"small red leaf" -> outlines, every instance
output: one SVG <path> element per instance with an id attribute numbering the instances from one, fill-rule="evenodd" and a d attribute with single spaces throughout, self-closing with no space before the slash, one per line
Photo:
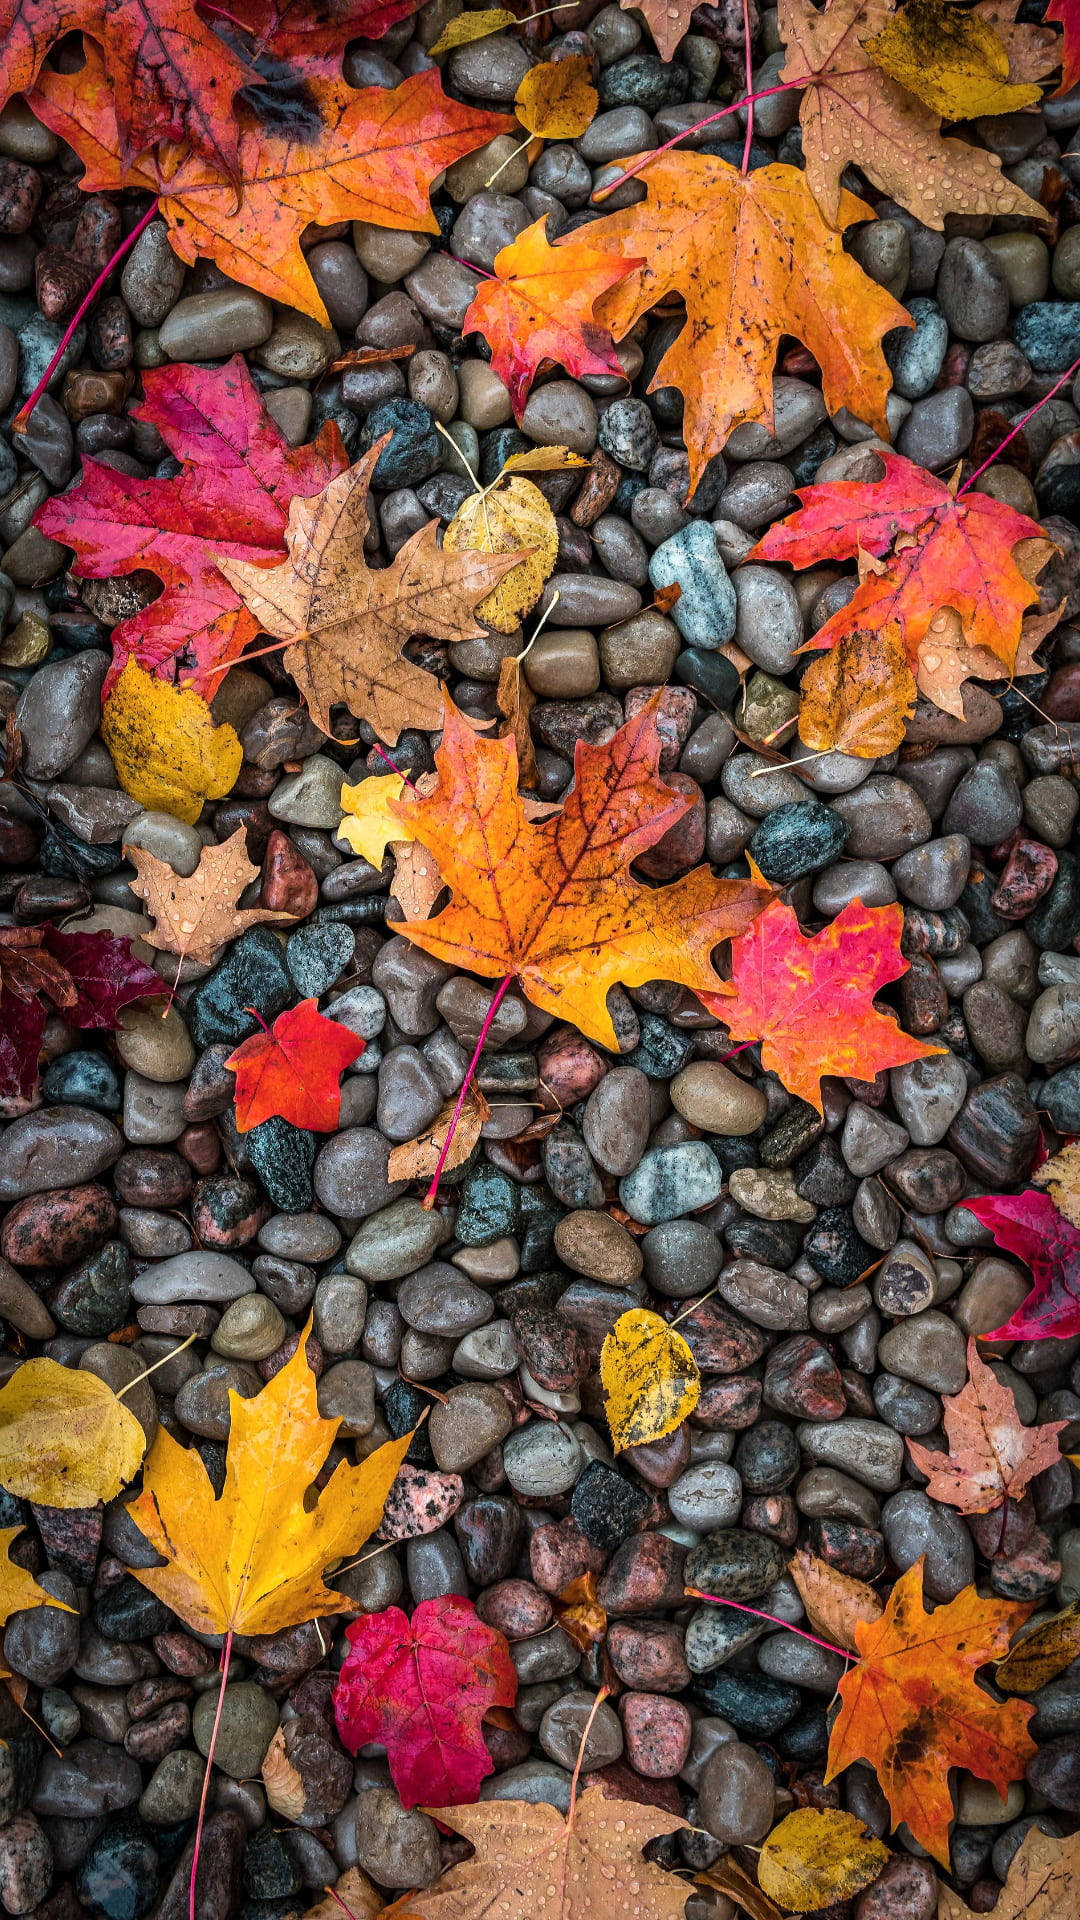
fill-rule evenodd
<path id="1" fill-rule="evenodd" d="M 352 1623 L 345 1631 L 352 1648 L 343 1665 L 333 1699 L 339 1736 L 352 1753 L 371 1741 L 385 1745 L 392 1778 L 404 1806 L 465 1804 L 476 1799 L 482 1779 L 494 1769 L 480 1729 L 484 1715 L 492 1706 L 513 1706 L 518 1680 L 504 1637 L 480 1621 L 471 1602 L 455 1594 L 420 1602 L 410 1619 L 396 1606 Z"/>
<path id="2" fill-rule="evenodd" d="M 335 1131 L 340 1109 L 340 1074 L 363 1053 L 365 1043 L 345 1026 L 320 1014 L 314 997 L 279 1015 L 272 1029 L 259 1032 L 236 1047 L 225 1063 L 238 1076 L 235 1097 L 237 1130 L 246 1133 L 269 1117 L 282 1117 L 295 1126 L 320 1131 Z"/>

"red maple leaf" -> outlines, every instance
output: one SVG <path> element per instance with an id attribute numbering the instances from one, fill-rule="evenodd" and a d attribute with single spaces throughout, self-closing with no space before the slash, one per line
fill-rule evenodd
<path id="1" fill-rule="evenodd" d="M 1070 90 L 1080 81 L 1080 5 L 1077 0 L 1051 0 L 1045 11 L 1044 20 L 1062 24 L 1064 31 L 1062 50 L 1062 79 L 1055 93 L 1061 94 Z"/>
<path id="2" fill-rule="evenodd" d="M 300 1128 L 332 1132 L 337 1128 L 340 1108 L 340 1074 L 363 1053 L 365 1042 L 344 1025 L 319 1014 L 316 999 L 310 998 L 277 1016 L 272 1029 L 264 1029 L 240 1044 L 224 1063 L 236 1073 L 235 1105 L 238 1132 L 248 1132 L 269 1117 L 281 1117 Z"/>
<path id="3" fill-rule="evenodd" d="M 259 630 L 255 619 L 216 566 L 219 554 L 272 566 L 285 558 L 284 533 L 293 496 L 317 494 L 349 464 L 337 427 L 328 421 L 312 444 L 290 449 L 264 405 L 241 357 L 218 369 L 179 364 L 143 373 L 145 396 L 134 416 L 155 427 L 184 468 L 175 478 L 137 478 L 86 458 L 79 485 L 43 504 L 33 518 L 42 531 L 76 550 L 76 576 L 97 580 L 148 568 L 161 578 L 165 590 L 152 604 L 121 622 L 113 632 L 114 659 L 103 690 L 107 696 L 130 656 L 163 679 L 179 679 L 209 700 L 229 667 Z"/>
<path id="4" fill-rule="evenodd" d="M 378 39 L 393 25 L 415 11 L 414 0 L 310 0 L 223 0 L 220 8 L 214 0 L 203 0 L 201 11 L 211 16 L 221 37 L 230 40 L 264 77 L 286 84 L 318 75 L 333 76 L 341 71 L 344 48 L 354 38 Z"/>
<path id="5" fill-rule="evenodd" d="M 1031 1270 L 1034 1282 L 1031 1293 L 1005 1324 L 979 1338 L 995 1340 L 1066 1338 L 1080 1334 L 1080 1231 L 1061 1215 L 1047 1194 L 1030 1189 L 1020 1195 L 986 1196 L 961 1202 L 992 1233 L 998 1246 L 1018 1256 Z"/>
<path id="6" fill-rule="evenodd" d="M 879 1071 L 942 1051 L 904 1033 L 893 1015 L 873 1006 L 873 995 L 907 971 L 908 963 L 899 950 L 904 911 L 896 905 L 870 909 L 857 899 L 848 903 L 827 928 L 811 938 L 803 934 L 792 908 L 775 899 L 731 945 L 731 982 L 735 997 L 699 991 L 702 1002 L 726 1024 L 735 1040 L 762 1040 L 762 1065 L 776 1072 L 786 1088 L 821 1110 L 820 1078 L 825 1074 L 872 1080 Z"/>
<path id="7" fill-rule="evenodd" d="M 345 1746 L 354 1753 L 369 1741 L 384 1744 L 391 1773 L 403 1806 L 464 1804 L 476 1799 L 482 1779 L 494 1770 L 480 1724 L 489 1707 L 514 1705 L 518 1679 L 503 1636 L 480 1621 L 471 1601 L 452 1594 L 419 1603 L 410 1619 L 396 1606 L 354 1622 L 345 1630 L 352 1647 L 343 1665 L 333 1699 L 338 1731 Z"/>
<path id="8" fill-rule="evenodd" d="M 770 529 L 749 554 L 751 560 L 785 561 L 800 569 L 825 559 L 888 558 L 886 567 L 863 577 L 851 601 L 813 635 L 813 649 L 833 647 L 844 635 L 898 620 L 912 664 L 937 610 L 948 605 L 959 614 L 969 646 L 988 646 L 1009 667 L 1013 666 L 1024 611 L 1038 600 L 1038 591 L 1017 566 L 1012 549 L 1025 540 L 1046 538 L 1037 523 L 1001 501 L 977 491 L 957 496 L 949 485 L 885 448 L 876 452 L 886 471 L 881 481 L 828 483 L 796 491 L 802 506 Z"/>

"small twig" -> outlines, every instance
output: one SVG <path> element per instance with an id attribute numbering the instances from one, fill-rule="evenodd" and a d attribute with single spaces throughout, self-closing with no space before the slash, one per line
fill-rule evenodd
<path id="1" fill-rule="evenodd" d="M 685 1308 L 667 1324 L 673 1327 L 677 1326 L 681 1320 L 687 1317 L 710 1298 L 719 1293 L 718 1285 L 714 1284 L 705 1294 Z"/>
<path id="2" fill-rule="evenodd" d="M 120 1399 L 154 1372 L 194 1343 L 199 1336 L 194 1331 L 167 1354 L 138 1374 L 130 1381 L 116 1391 L 116 1398 Z"/>
<path id="3" fill-rule="evenodd" d="M 150 206 L 113 254 L 79 304 L 41 378 L 29 398 L 17 414 L 12 425 L 12 432 L 17 435 L 26 435 L 31 414 L 47 388 L 69 345 L 81 320 L 94 301 L 113 270 L 159 211 L 156 196 Z"/>
<path id="4" fill-rule="evenodd" d="M 609 1694 L 609 1688 L 605 1685 L 600 1688 L 593 1703 L 583 1729 L 572 1779 L 567 1821 L 567 1827 L 572 1829 L 575 1817 L 578 1786 L 587 1742 L 592 1725 L 599 1708 Z"/>

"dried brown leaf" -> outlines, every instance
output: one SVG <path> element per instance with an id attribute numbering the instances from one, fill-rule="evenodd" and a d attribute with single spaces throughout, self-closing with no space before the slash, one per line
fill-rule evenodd
<path id="1" fill-rule="evenodd" d="M 811 1625 L 818 1634 L 851 1651 L 856 1651 L 854 1624 L 858 1621 L 870 1623 L 881 1617 L 883 1604 L 872 1588 L 861 1581 L 836 1569 L 806 1549 L 800 1549 L 789 1563 L 789 1570 L 801 1598 Z"/>
<path id="2" fill-rule="evenodd" d="M 209 962 L 224 943 L 256 924 L 295 921 L 297 915 L 263 908 L 238 909 L 236 903 L 244 890 L 260 873 L 247 856 L 245 828 L 239 827 L 223 844 L 204 846 L 195 873 L 185 878 L 177 875 L 164 861 L 140 847 L 125 845 L 124 852 L 135 867 L 137 878 L 129 883 L 131 891 L 144 902 L 154 922 L 154 928 L 143 936 L 150 946 L 201 962 Z"/>

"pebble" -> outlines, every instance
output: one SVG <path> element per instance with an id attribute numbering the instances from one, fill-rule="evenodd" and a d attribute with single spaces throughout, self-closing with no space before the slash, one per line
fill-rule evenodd
<path id="1" fill-rule="evenodd" d="M 690 1141 L 681 1145 L 651 1149 L 643 1156 L 635 1170 L 619 1182 L 619 1199 L 633 1220 L 647 1226 L 652 1226 L 709 1205 L 718 1198 L 723 1182 L 722 1170 L 715 1156 L 703 1142 Z"/>

